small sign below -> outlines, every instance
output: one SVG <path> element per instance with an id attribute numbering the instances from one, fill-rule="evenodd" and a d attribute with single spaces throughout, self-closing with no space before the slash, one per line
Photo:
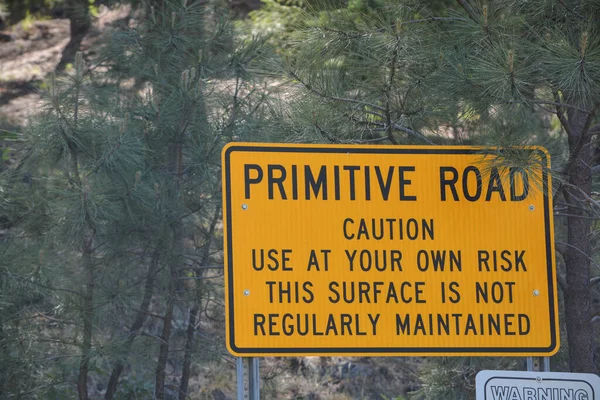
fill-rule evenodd
<path id="1" fill-rule="evenodd" d="M 476 400 L 508 400 L 512 399 L 523 400 L 560 400 L 564 399 L 577 400 L 600 400 L 600 377 L 594 374 L 550 372 L 507 371 L 485 370 L 479 372 L 476 377 Z"/>

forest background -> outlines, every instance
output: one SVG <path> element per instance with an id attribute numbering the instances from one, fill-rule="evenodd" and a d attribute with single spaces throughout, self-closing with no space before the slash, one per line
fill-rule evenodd
<path id="1" fill-rule="evenodd" d="M 0 2 L 0 141 L 2 148 L 0 188 L 0 399 L 223 399 L 235 397 L 235 363 L 224 347 L 223 272 L 219 150 L 230 141 L 260 141 L 302 143 L 542 145 L 551 151 L 562 345 L 551 361 L 553 371 L 599 372 L 600 273 L 598 251 L 598 148 L 600 93 L 600 2 L 592 0 L 466 1 L 301 0 L 225 1 L 217 0 L 134 0 L 121 2 L 85 0 L 4 0 Z M 524 369 L 522 358 L 264 358 L 260 374 L 264 398 L 344 399 L 473 399 L 475 374 L 482 369 Z M 529 161 L 513 157 L 506 161 L 527 169 Z"/>

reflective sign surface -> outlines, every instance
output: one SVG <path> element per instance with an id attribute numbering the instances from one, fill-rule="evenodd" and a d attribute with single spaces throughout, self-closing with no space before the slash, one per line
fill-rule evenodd
<path id="1" fill-rule="evenodd" d="M 223 186 L 225 251 L 227 347 L 238 356 L 327 355 L 548 355 L 557 352 L 559 343 L 551 208 L 550 197 L 549 155 L 541 148 L 497 149 L 462 147 L 440 147 L 292 145 L 246 144 L 236 142 L 223 150 Z"/>

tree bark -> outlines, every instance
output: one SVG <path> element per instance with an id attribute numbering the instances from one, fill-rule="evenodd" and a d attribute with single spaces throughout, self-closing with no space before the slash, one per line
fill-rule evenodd
<path id="1" fill-rule="evenodd" d="M 568 340 L 570 367 L 572 372 L 598 373 L 594 360 L 594 338 L 591 320 L 592 316 L 592 308 L 591 295 L 589 288 L 590 274 L 590 264 L 592 249 L 590 238 L 591 228 L 591 221 L 585 210 L 588 204 L 584 194 L 590 196 L 592 179 L 590 164 L 593 165 L 590 137 L 586 132 L 585 125 L 588 115 L 571 108 L 567 113 L 570 133 L 569 138 L 569 146 L 571 157 L 567 169 L 567 176 L 570 187 L 565 188 L 564 192 L 567 201 L 571 206 L 568 214 L 573 216 L 568 218 L 568 245 L 564 254 L 567 286 L 565 293 L 565 316 Z"/>
<path id="2" fill-rule="evenodd" d="M 4 397 L 4 392 L 7 382 L 7 378 L 9 374 L 8 368 L 6 366 L 10 356 L 7 350 L 6 337 L 3 326 L 4 322 L 2 317 L 0 320 L 0 355 L 1 359 L 0 368 L 0 398 Z M 4 275 L 0 274 L 0 287 L 4 287 L 4 281 L 3 276 Z"/>
<path id="3" fill-rule="evenodd" d="M 88 400 L 88 392 L 87 383 L 92 346 L 93 313 L 94 279 L 94 271 L 91 259 L 92 247 L 92 237 L 85 238 L 83 253 L 83 268 L 86 275 L 86 284 L 83 297 L 83 308 L 82 312 L 83 328 L 82 353 L 80 360 L 79 372 L 77 385 L 79 400 Z"/>
<path id="4" fill-rule="evenodd" d="M 168 295 L 165 313 L 163 323 L 163 328 L 162 332 L 156 371 L 155 394 L 155 398 L 158 400 L 164 400 L 165 396 L 165 387 L 166 365 L 168 360 L 169 350 L 169 344 L 171 333 L 174 305 L 176 293 L 176 281 L 177 275 L 175 267 L 172 262 L 170 269 L 170 275 Z"/>
<path id="5" fill-rule="evenodd" d="M 8 0 L 6 4 L 7 4 L 8 14 L 9 14 L 8 21 L 10 25 L 16 24 L 25 18 L 29 8 L 28 4 L 20 0 Z"/>
<path id="6" fill-rule="evenodd" d="M 183 400 L 187 399 L 189 379 L 191 372 L 191 360 L 193 352 L 194 340 L 194 335 L 199 314 L 199 299 L 198 302 L 190 311 L 187 329 L 186 332 L 186 338 L 185 351 L 179 391 L 179 400 Z"/>
<path id="7" fill-rule="evenodd" d="M 198 293 L 195 305 L 190 311 L 187 330 L 186 331 L 186 338 L 185 351 L 179 391 L 179 400 L 184 400 L 187 398 L 189 379 L 191 372 L 191 363 L 194 347 L 194 339 L 197 322 L 199 318 L 200 305 L 201 301 L 201 294 Z M 200 265 L 204 265 L 208 262 L 210 253 L 210 248 L 216 227 L 221 211 L 220 205 L 217 205 L 211 223 L 210 227 L 205 237 L 205 242 L 202 249 L 202 253 Z M 195 273 L 195 277 L 199 281 L 203 275 L 201 270 Z"/>
<path id="8" fill-rule="evenodd" d="M 154 290 L 155 275 L 159 264 L 160 252 L 163 243 L 159 242 L 156 247 L 148 268 L 142 301 L 133 323 L 129 330 L 127 339 L 124 348 L 124 353 L 120 357 L 112 371 L 104 398 L 107 400 L 112 400 L 116 392 L 121 374 L 124 368 L 126 360 L 129 354 L 131 345 L 139 333 L 147 317 L 150 303 Z"/>
<path id="9" fill-rule="evenodd" d="M 80 250 L 82 255 L 81 269 L 85 277 L 82 298 L 83 303 L 81 313 L 83 331 L 77 388 L 79 400 L 89 400 L 87 384 L 90 360 L 92 352 L 92 337 L 93 333 L 95 272 L 92 259 L 93 247 L 96 231 L 88 207 L 89 188 L 82 180 L 80 173 L 77 144 L 63 132 L 69 151 L 70 164 L 69 173 L 70 177 L 79 189 L 83 208 L 84 226 Z M 78 76 L 75 87 L 75 98 L 73 116 L 73 134 L 77 131 L 79 124 L 79 95 L 81 91 L 81 81 Z M 81 64 L 75 67 L 76 74 L 83 74 L 83 63 L 80 53 L 77 58 Z"/>
<path id="10" fill-rule="evenodd" d="M 63 52 L 56 69 L 60 71 L 64 70 L 68 63 L 72 63 L 76 53 L 79 49 L 85 35 L 88 31 L 92 23 L 89 11 L 89 4 L 87 0 L 67 0 L 66 7 L 66 12 L 70 22 L 70 40 Z"/>
<path id="11" fill-rule="evenodd" d="M 166 367 L 168 360 L 173 316 L 174 304 L 177 293 L 177 286 L 178 268 L 183 250 L 183 228 L 180 220 L 175 220 L 171 225 L 173 232 L 173 241 L 171 245 L 171 253 L 169 263 L 168 290 L 166 302 L 166 309 L 163 321 L 163 327 L 160 344 L 155 377 L 155 400 L 164 400 L 165 394 Z M 176 180 L 175 188 L 171 188 L 170 196 L 173 204 L 177 203 L 179 188 L 179 180 Z M 170 170 L 173 171 L 173 163 L 169 162 Z M 170 161 L 173 157 L 173 151 L 170 151 Z"/>

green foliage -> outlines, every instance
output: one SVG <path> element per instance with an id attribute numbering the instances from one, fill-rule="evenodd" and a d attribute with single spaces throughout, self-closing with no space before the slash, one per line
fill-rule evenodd
<path id="1" fill-rule="evenodd" d="M 283 72 L 306 90 L 294 94 L 294 105 L 289 107 L 294 118 L 307 121 L 312 119 L 313 133 L 305 132 L 298 134 L 306 141 L 361 141 L 365 142 L 390 140 L 394 143 L 430 143 L 420 130 L 436 129 L 440 119 L 446 114 L 447 103 L 427 89 L 432 77 L 439 69 L 439 60 L 424 56 L 422 48 L 435 45 L 435 41 L 424 37 L 423 24 L 411 23 L 415 18 L 421 19 L 425 9 L 389 2 L 373 8 L 357 5 L 346 8 L 305 13 L 302 19 L 302 34 L 295 40 L 292 54 L 283 65 Z"/>
<path id="2" fill-rule="evenodd" d="M 487 369 L 510 370 L 522 370 L 523 366 L 516 359 L 502 358 L 463 358 L 465 357 L 453 358 L 444 357 L 436 359 L 430 359 L 426 361 L 421 365 L 420 378 L 422 385 L 420 389 L 410 394 L 410 398 L 415 400 L 428 399 L 466 400 L 475 398 L 475 376 L 479 371 Z"/>
<path id="3" fill-rule="evenodd" d="M 187 324 L 185 313 L 213 312 L 213 299 L 223 297 L 203 271 L 206 263 L 220 263 L 220 244 L 214 242 L 216 220 L 220 212 L 220 150 L 227 141 L 258 139 L 253 134 L 264 117 L 265 96 L 250 74 L 264 43 L 249 39 L 238 41 L 225 11 L 201 1 L 162 1 L 159 6 L 139 9 L 145 23 L 115 30 L 102 49 L 100 62 L 110 68 L 96 72 L 86 67 L 80 52 L 67 75 L 48 81 L 45 105 L 24 134 L 24 160 L 7 180 L 11 193 L 2 197 L 3 212 L 14 225 L 14 245 L 22 249 L 5 268 L 7 276 L 18 278 L 30 290 L 43 288 L 35 310 L 51 320 L 61 321 L 51 328 L 45 323 L 37 334 L 24 324 L 19 327 L 32 336 L 32 359 L 18 355 L 24 368 L 38 362 L 46 372 L 26 375 L 36 382 L 21 383 L 19 387 L 38 387 L 43 395 L 75 398 L 76 392 L 93 394 L 87 383 L 98 381 L 102 387 L 115 376 L 118 381 L 110 398 L 165 397 L 165 388 L 154 381 L 172 382 L 180 378 L 166 370 L 166 360 L 182 365 L 184 353 L 169 351 L 169 345 L 195 352 L 202 346 L 210 349 L 199 360 L 213 360 L 225 350 L 220 344 L 196 337 L 186 338 L 185 331 L 170 335 L 164 327 Z M 118 367 L 132 363 L 131 372 L 114 375 Z M 64 387 L 47 378 L 53 374 L 61 377 Z M 28 303 L 15 309 L 30 315 Z M 6 296 L 19 299 L 18 293 L 6 292 Z M 71 356 L 63 358 L 54 353 L 58 350 Z M 149 312 L 165 319 L 147 318 Z M 5 389 L 16 394 L 20 389 L 15 387 Z M 50 354 L 50 358 L 37 359 L 41 354 Z M 21 182 L 28 175 L 29 185 Z M 2 317 L 12 313 L 3 309 Z M 140 327 L 132 328 L 140 320 Z"/>
<path id="4" fill-rule="evenodd" d="M 358 2 L 306 10 L 301 18 L 293 41 L 277 71 L 289 78 L 291 85 L 284 97 L 288 102 L 278 110 L 282 122 L 279 129 L 292 133 L 289 140 L 303 142 L 421 144 L 476 144 L 498 146 L 544 145 L 552 152 L 554 184 L 560 188 L 571 214 L 591 200 L 588 183 L 572 183 L 585 174 L 597 163 L 597 156 L 591 155 L 596 143 L 593 137 L 600 127 L 597 113 L 600 100 L 598 88 L 598 30 L 589 23 L 598 16 L 597 2 L 565 2 L 560 5 L 543 1 L 522 3 L 509 1 L 486 4 L 463 2 L 462 10 L 449 10 L 441 16 L 428 7 L 400 0 L 370 4 Z M 569 241 L 570 256 L 564 251 L 566 273 L 573 282 L 585 282 L 577 289 L 562 286 L 572 297 L 584 292 L 586 315 L 568 331 L 570 350 L 592 347 L 590 297 L 597 296 L 589 287 L 589 265 L 594 253 L 588 250 L 591 224 L 573 236 L 573 228 L 582 219 L 599 217 L 594 207 L 585 207 L 585 212 L 568 220 Z M 462 367 L 450 368 L 457 362 L 451 361 L 439 367 L 429 364 L 437 373 L 423 372 L 425 398 L 469 398 L 472 388 L 451 386 L 463 382 L 471 386 L 473 375 Z M 571 369 L 595 371 L 590 351 L 571 355 Z M 527 168 L 537 160 L 515 156 L 502 157 L 505 164 Z M 575 302 L 565 308 L 567 315 L 583 315 Z M 577 174 L 565 176 L 576 163 L 579 154 L 582 160 Z M 574 340 L 578 334 L 577 326 L 586 326 L 587 337 Z M 565 193 L 564 181 L 573 193 Z M 578 257 L 580 264 L 567 262 Z"/>
<path id="5" fill-rule="evenodd" d="M 597 2 L 506 1 L 450 7 L 446 1 L 419 2 L 390 0 L 334 2 L 265 0 L 261 9 L 251 13 L 249 21 L 232 23 L 219 2 L 159 0 L 139 3 L 133 22 L 113 30 L 90 69 L 80 56 L 64 76 L 51 79 L 46 86 L 46 103 L 22 136 L 2 131 L 0 140 L 17 143 L 24 138 L 23 157 L 15 168 L 4 169 L 0 184 L 0 397 L 76 398 L 78 389 L 91 392 L 78 378 L 106 387 L 115 370 L 122 367 L 113 398 L 165 398 L 155 382 L 164 381 L 163 389 L 178 386 L 186 353 L 214 379 L 202 393 L 231 386 L 231 370 L 218 363 L 225 352 L 222 342 L 223 309 L 219 270 L 208 270 L 221 263 L 221 234 L 215 227 L 220 214 L 220 150 L 230 141 L 282 141 L 311 143 L 541 145 L 550 148 L 555 169 L 561 170 L 578 158 L 574 146 L 580 143 L 568 122 L 582 110 L 591 136 L 582 153 L 596 147 L 600 75 L 600 47 Z M 410 395 L 416 399 L 472 399 L 474 374 L 482 368 L 519 368 L 510 360 L 443 358 L 421 362 L 420 389 Z M 577 218 L 598 218 L 593 192 L 573 207 L 564 193 L 570 179 L 553 171 L 556 183 L 567 183 L 554 198 L 571 208 L 560 219 L 582 208 L 589 212 Z M 534 160 L 508 151 L 502 162 L 527 168 Z M 567 242 L 570 219 L 558 223 L 557 237 Z M 595 223 L 582 238 L 597 247 Z M 191 340 L 186 336 L 191 314 L 198 316 Z M 6 2 L 21 11 L 34 3 Z M 580 242 L 567 244 L 594 258 Z M 93 16 L 93 1 L 81 2 Z M 568 369 L 558 357 L 557 368 Z M 586 264 L 576 266 L 586 274 Z"/>
<path id="6" fill-rule="evenodd" d="M 23 29 L 28 29 L 27 25 L 32 23 L 33 20 L 47 18 L 55 8 L 63 6 L 65 0 L 2 0 L 0 3 L 0 14 L 6 11 L 8 22 L 12 25 L 16 24 L 22 20 L 24 24 Z"/>
<path id="7" fill-rule="evenodd" d="M 264 36 L 268 37 L 268 44 L 273 47 L 275 54 L 285 55 L 289 53 L 290 39 L 294 37 L 295 33 L 294 26 L 299 23 L 302 17 L 305 4 L 303 0 L 284 2 L 273 0 L 261 0 L 262 5 L 260 9 L 250 12 L 247 20 L 236 22 L 241 31 L 250 36 Z"/>

